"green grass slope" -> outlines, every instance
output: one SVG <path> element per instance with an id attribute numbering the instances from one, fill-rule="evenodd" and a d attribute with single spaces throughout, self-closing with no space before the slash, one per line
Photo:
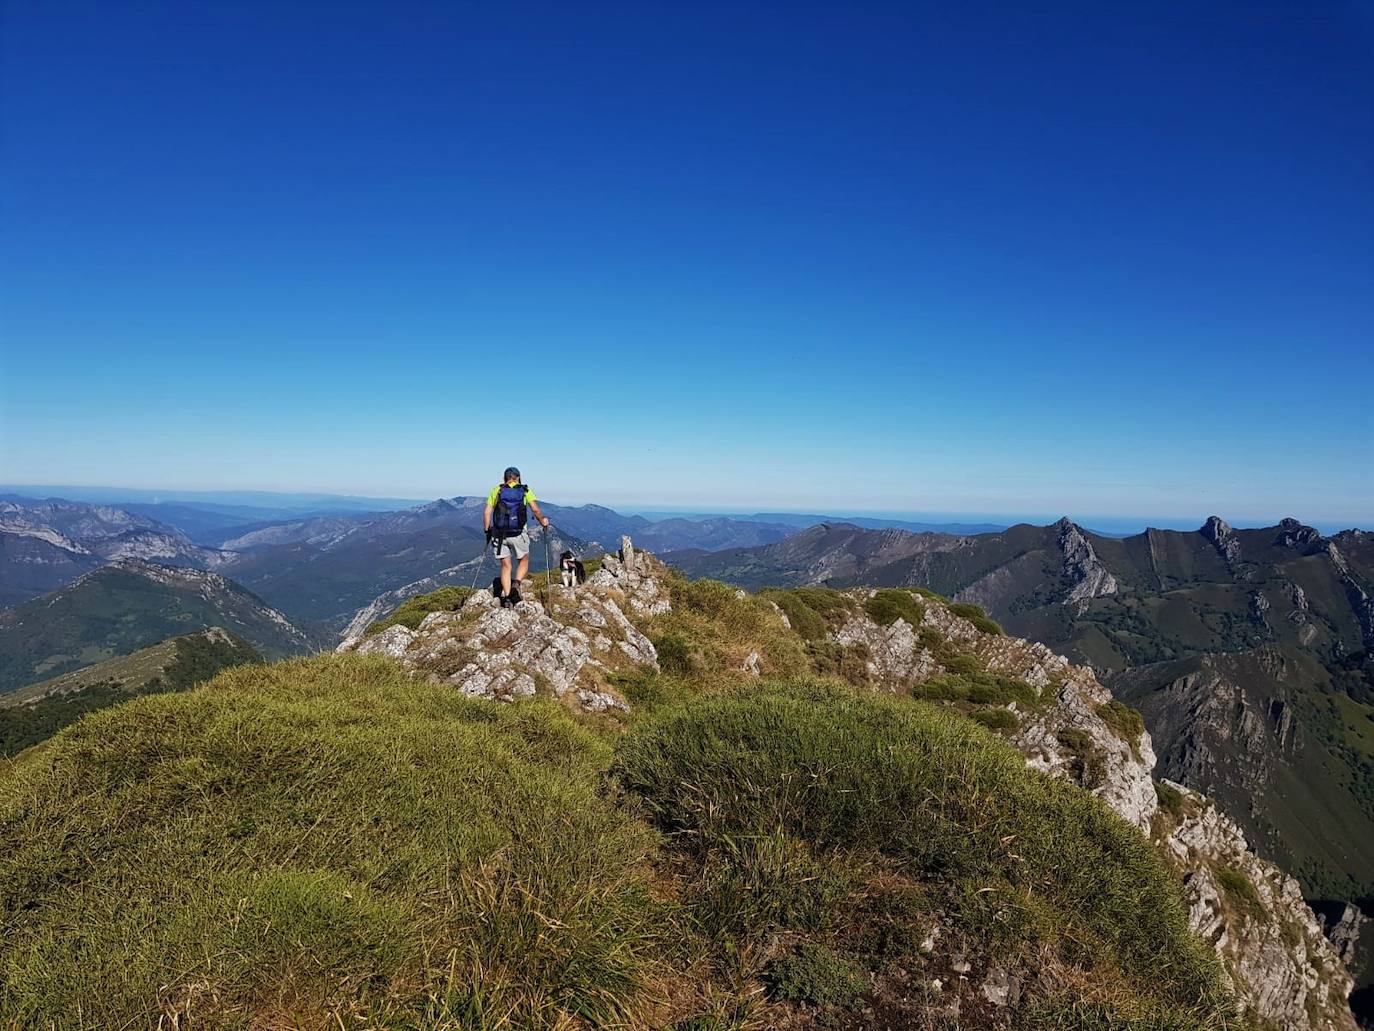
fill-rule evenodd
<path id="1" fill-rule="evenodd" d="M 113 705 L 139 694 L 188 690 L 229 666 L 262 662 L 262 658 L 250 645 L 220 628 L 213 628 L 166 640 L 155 645 L 0 696 L 0 756 L 12 755 L 47 738 L 86 714 Z"/>
<path id="2" fill-rule="evenodd" d="M 545 700 L 504 706 L 464 699 L 450 688 L 416 681 L 386 659 L 334 655 L 229 670 L 190 693 L 151 695 L 90 716 L 0 770 L 0 1027 L 131 1028 L 135 1027 L 504 1029 L 659 1028 L 700 1031 L 874 1026 L 954 1027 L 939 1016 L 957 998 L 963 1027 L 1217 1030 L 1234 1026 L 1212 953 L 1187 933 L 1174 880 L 1144 838 L 1085 793 L 1031 771 L 1008 745 L 953 711 L 816 681 L 716 684 L 703 693 L 679 676 L 639 686 L 640 705 L 629 724 L 581 717 Z M 992 977 L 1015 981 L 1015 1000 L 995 1008 L 977 988 Z M 703 602 L 677 628 L 703 617 Z"/>

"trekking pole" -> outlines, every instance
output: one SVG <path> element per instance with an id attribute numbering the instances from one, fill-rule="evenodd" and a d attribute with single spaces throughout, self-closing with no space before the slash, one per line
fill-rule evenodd
<path id="1" fill-rule="evenodd" d="M 546 605 L 551 597 L 551 555 L 549 543 L 549 535 L 551 528 L 551 521 L 549 525 L 544 527 L 542 531 L 546 554 Z"/>
<path id="2" fill-rule="evenodd" d="M 483 569 L 484 569 L 486 555 L 489 545 L 484 539 L 484 543 L 478 565 L 474 574 L 474 578 L 471 586 L 471 590 L 475 591 L 476 585 Z"/>

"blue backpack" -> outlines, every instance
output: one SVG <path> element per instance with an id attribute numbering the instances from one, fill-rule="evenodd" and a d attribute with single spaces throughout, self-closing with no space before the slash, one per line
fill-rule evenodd
<path id="1" fill-rule="evenodd" d="M 518 534 L 524 530 L 527 519 L 526 495 L 530 489 L 522 483 L 512 486 L 502 485 L 499 489 L 493 516 L 492 526 L 498 533 L 512 535 Z"/>

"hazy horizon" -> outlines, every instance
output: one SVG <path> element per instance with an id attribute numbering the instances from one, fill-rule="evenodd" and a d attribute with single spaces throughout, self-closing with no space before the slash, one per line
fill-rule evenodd
<path id="1" fill-rule="evenodd" d="M 789 508 L 764 504 L 748 508 L 718 505 L 705 501 L 694 507 L 671 506 L 631 502 L 613 504 L 602 498 L 572 498 L 543 494 L 544 499 L 554 505 L 602 505 L 626 515 L 639 515 L 655 520 L 677 517 L 784 515 L 887 520 L 931 524 L 990 524 L 1010 526 L 1018 523 L 1049 524 L 1064 516 L 1089 529 L 1115 534 L 1139 532 L 1147 528 L 1195 530 L 1211 515 L 1217 515 L 1238 528 L 1275 526 L 1282 518 L 1293 517 L 1325 533 L 1368 528 L 1358 523 L 1314 518 L 1296 509 L 1278 515 L 1246 516 L 1211 510 L 1200 515 L 1181 514 L 1127 515 L 1080 513 L 1066 509 L 1038 511 L 970 511 L 918 509 L 859 509 L 825 505 Z M 182 490 L 119 486 L 0 483 L 0 492 L 32 497 L 117 505 L 121 502 L 146 504 L 209 503 L 255 507 L 248 499 L 258 498 L 258 507 L 270 507 L 271 499 L 320 499 L 352 502 L 351 508 L 361 508 L 363 502 L 378 502 L 378 510 L 424 504 L 445 498 L 482 496 L 486 488 L 401 497 L 319 491 L 284 492 L 257 490 Z M 328 504 L 301 501 L 302 510 L 312 505 L 327 509 Z"/>

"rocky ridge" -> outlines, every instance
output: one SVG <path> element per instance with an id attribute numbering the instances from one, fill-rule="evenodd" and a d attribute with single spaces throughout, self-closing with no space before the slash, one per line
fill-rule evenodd
<path id="1" fill-rule="evenodd" d="M 919 627 L 899 619 L 884 627 L 858 608 L 831 631 L 832 641 L 863 653 L 872 684 L 881 689 L 903 692 L 947 671 L 931 643 L 940 639 L 975 657 L 988 672 L 1022 680 L 1039 692 L 1036 704 L 1008 703 L 1018 722 L 1009 739 L 1035 769 L 1079 783 L 1156 841 L 1181 871 L 1193 929 L 1216 947 L 1248 1012 L 1282 1031 L 1355 1031 L 1346 1000 L 1352 984 L 1348 971 L 1292 878 L 1252 853 L 1240 829 L 1202 796 L 1177 788 L 1187 802 L 1181 814 L 1162 810 L 1152 772 L 1156 759 L 1148 732 L 1123 729 L 1110 706 L 1114 698 L 1089 668 L 1074 665 L 1042 644 L 985 632 L 938 600 L 925 601 Z M 634 550 L 629 539 L 581 589 L 552 588 L 542 603 L 532 599 L 503 611 L 489 592 L 472 596 L 458 612 L 432 612 L 416 630 L 398 626 L 340 645 L 340 650 L 390 655 L 433 680 L 449 682 L 467 695 L 501 701 L 546 693 L 592 713 L 627 707 L 603 674 L 614 669 L 657 669 L 657 652 L 636 622 L 672 607 L 663 564 Z M 1111 590 L 1093 571 L 1094 556 L 1069 541 L 1066 549 L 1094 591 Z M 1255 896 L 1241 904 L 1234 898 L 1236 883 L 1250 883 Z M 852 592 L 862 600 L 874 592 Z"/>
<path id="2" fill-rule="evenodd" d="M 1192 928 L 1216 947 L 1241 998 L 1253 1015 L 1285 1031 L 1352 1031 L 1356 1027 L 1347 1002 L 1353 981 L 1339 950 L 1303 898 L 1298 881 L 1252 852 L 1240 827 L 1203 796 L 1188 790 L 1184 816 L 1173 819 L 1161 809 L 1152 773 L 1156 760 L 1148 731 L 1127 735 L 1106 719 L 1113 696 L 1088 667 L 1075 666 L 1045 646 L 1012 637 L 986 634 L 936 601 L 926 601 L 920 628 L 899 620 L 884 628 L 864 614 L 851 615 L 833 635 L 841 644 L 864 644 L 873 680 L 893 690 L 912 688 L 945 671 L 934 652 L 921 644 L 920 630 L 931 630 L 975 654 L 988 671 L 1021 679 L 1041 692 L 1042 706 L 1007 705 L 1021 720 L 1009 739 L 1035 768 L 1079 783 L 1159 843 L 1181 871 Z M 1252 884 L 1256 898 L 1238 904 L 1222 884 Z"/>
<path id="3" fill-rule="evenodd" d="M 1298 882 L 1252 852 L 1240 828 L 1203 796 L 1171 781 L 1166 783 L 1184 797 L 1183 814 L 1171 827 L 1167 817 L 1160 820 L 1154 837 L 1165 845 L 1182 874 L 1191 927 L 1218 950 L 1245 1003 L 1257 1017 L 1283 1029 L 1355 1029 L 1347 1001 L 1353 981 L 1337 945 L 1327 938 L 1321 922 L 1304 900 Z"/>
<path id="4" fill-rule="evenodd" d="M 628 708 L 624 700 L 607 682 L 604 673 L 621 668 L 658 670 L 656 648 L 625 612 L 646 616 L 668 611 L 671 605 L 663 579 L 664 566 L 655 559 L 635 552 L 627 537 L 618 556 L 607 556 L 585 585 L 575 589 L 555 585 L 544 590 L 544 603 L 534 599 L 536 584 L 526 583 L 526 599 L 505 610 L 488 590 L 473 594 L 457 612 L 431 612 L 416 630 L 398 624 L 369 637 L 350 637 L 337 650 L 389 655 L 432 680 L 450 683 L 467 696 L 503 701 L 545 694 L 593 712 Z"/>

